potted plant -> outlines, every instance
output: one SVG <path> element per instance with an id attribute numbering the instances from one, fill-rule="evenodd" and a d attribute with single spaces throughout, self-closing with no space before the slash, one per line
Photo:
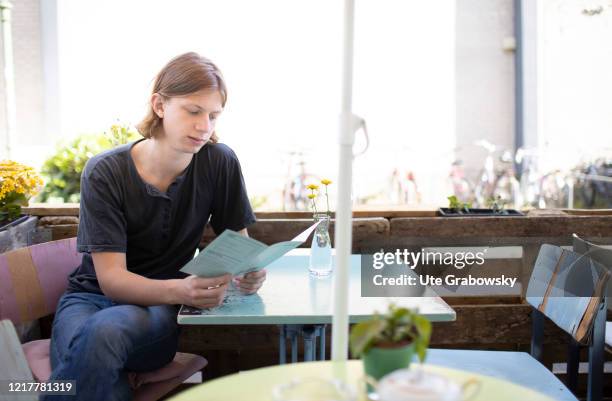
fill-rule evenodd
<path id="1" fill-rule="evenodd" d="M 498 217 L 499 216 L 523 216 L 524 214 L 514 209 L 505 209 L 506 203 L 499 195 L 495 198 L 490 198 L 487 203 L 490 208 L 472 208 L 472 204 L 470 203 L 461 202 L 456 196 L 453 195 L 448 197 L 449 203 L 448 207 L 444 208 L 439 208 L 439 215 L 447 217 L 459 217 L 490 216 Z"/>
<path id="2" fill-rule="evenodd" d="M 21 206 L 27 206 L 29 198 L 37 193 L 42 184 L 42 180 L 38 174 L 32 167 L 26 166 L 10 160 L 0 161 L 0 253 L 20 246 L 27 245 L 27 235 L 36 228 L 36 218 L 21 214 Z"/>
<path id="3" fill-rule="evenodd" d="M 387 313 L 383 315 L 376 314 L 372 319 L 358 323 L 352 329 L 350 335 L 350 345 L 352 356 L 363 358 L 365 375 L 377 380 L 395 370 L 408 367 L 416 354 L 421 362 L 424 361 L 429 343 L 432 327 L 430 321 L 416 311 L 390 304 Z"/>
<path id="4" fill-rule="evenodd" d="M 25 216 L 21 214 L 21 210 L 22 206 L 27 206 L 29 198 L 37 193 L 42 184 L 42 180 L 38 174 L 32 167 L 26 166 L 10 160 L 0 161 L 0 231 L 9 226 L 14 225 L 16 221 L 21 220 Z"/>

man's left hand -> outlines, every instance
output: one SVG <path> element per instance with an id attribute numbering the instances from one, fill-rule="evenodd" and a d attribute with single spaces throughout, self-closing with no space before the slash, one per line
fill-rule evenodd
<path id="1" fill-rule="evenodd" d="M 243 276 L 238 276 L 234 277 L 234 283 L 237 288 L 239 288 L 242 293 L 247 294 L 252 294 L 256 293 L 263 284 L 266 278 L 266 269 L 261 270 L 247 273 Z"/>

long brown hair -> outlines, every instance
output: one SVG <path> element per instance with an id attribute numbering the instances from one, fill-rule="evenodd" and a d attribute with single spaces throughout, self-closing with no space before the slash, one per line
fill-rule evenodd
<path id="1" fill-rule="evenodd" d="M 222 98 L 222 106 L 224 107 L 227 100 L 227 88 L 221 72 L 216 65 L 206 58 L 194 52 L 189 52 L 178 56 L 169 61 L 156 76 L 153 87 L 152 94 L 156 93 L 165 98 L 184 96 L 203 90 L 217 90 Z M 162 125 L 162 119 L 155 113 L 150 103 L 146 116 L 136 127 L 141 135 L 146 138 L 151 138 Z M 214 131 L 208 142 L 218 143 L 218 137 Z"/>

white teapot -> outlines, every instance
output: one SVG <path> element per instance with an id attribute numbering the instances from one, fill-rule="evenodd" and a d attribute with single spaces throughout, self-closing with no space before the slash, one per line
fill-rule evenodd
<path id="1" fill-rule="evenodd" d="M 379 401 L 467 401 L 472 398 L 477 394 L 481 384 L 475 379 L 471 379 L 461 385 L 439 374 L 424 371 L 420 369 L 400 369 L 388 374 L 376 382 L 370 378 L 366 380 L 376 391 Z M 470 395 L 467 394 L 469 388 L 473 388 Z"/>

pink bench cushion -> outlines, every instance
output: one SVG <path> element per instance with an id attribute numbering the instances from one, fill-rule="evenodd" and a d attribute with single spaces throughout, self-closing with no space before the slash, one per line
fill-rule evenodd
<path id="1" fill-rule="evenodd" d="M 48 380 L 51 374 L 51 368 L 49 355 L 50 343 L 50 339 L 44 340 L 37 340 L 26 343 L 22 345 L 23 350 L 30 368 L 35 379 L 40 382 Z"/>
<path id="2" fill-rule="evenodd" d="M 135 389 L 134 400 L 156 400 L 180 384 L 185 380 L 198 371 L 204 368 L 207 364 L 207 360 L 200 356 L 192 354 L 177 352 L 173 361 L 167 365 L 155 371 L 142 373 L 129 373 L 131 385 Z M 50 339 L 32 341 L 22 345 L 23 350 L 31 370 L 35 379 L 39 381 L 44 381 L 48 380 L 51 374 L 51 367 L 49 355 L 50 343 Z"/>

